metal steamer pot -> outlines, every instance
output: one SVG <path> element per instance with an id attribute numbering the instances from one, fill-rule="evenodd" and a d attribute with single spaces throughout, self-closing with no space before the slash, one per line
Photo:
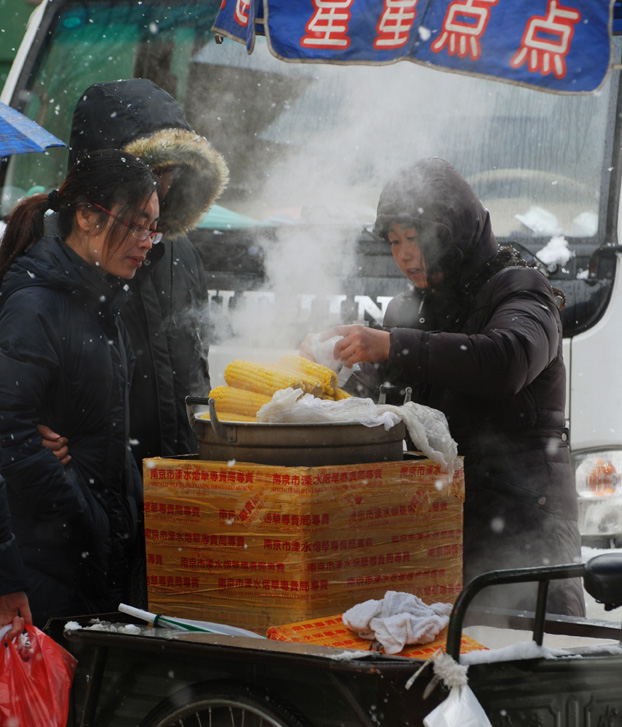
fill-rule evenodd
<path id="1" fill-rule="evenodd" d="M 370 427 L 357 423 L 269 423 L 223 422 L 218 419 L 213 399 L 198 397 L 185 397 L 189 420 L 199 442 L 199 456 L 201 460 L 250 462 L 275 466 L 326 466 L 403 460 L 403 444 L 406 432 L 403 422 L 399 422 L 388 431 L 382 426 Z M 192 408 L 196 405 L 209 407 L 210 420 L 197 418 Z"/>

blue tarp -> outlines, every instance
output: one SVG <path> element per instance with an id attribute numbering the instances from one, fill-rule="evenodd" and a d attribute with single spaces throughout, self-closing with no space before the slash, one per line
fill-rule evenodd
<path id="1" fill-rule="evenodd" d="M 596 90 L 606 78 L 610 66 L 612 10 L 619 11 L 620 2 L 609 0 L 224 0 L 213 27 L 215 33 L 243 42 L 252 53 L 255 33 L 265 35 L 271 52 L 278 58 L 288 61 L 357 64 L 385 64 L 408 60 L 457 72 L 489 77 L 547 90 L 569 93 L 584 93 Z"/>

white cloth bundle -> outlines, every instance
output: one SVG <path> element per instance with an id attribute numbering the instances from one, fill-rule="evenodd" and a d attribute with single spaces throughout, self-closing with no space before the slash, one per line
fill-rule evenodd
<path id="1" fill-rule="evenodd" d="M 415 595 L 403 592 L 387 591 L 384 598 L 380 600 L 369 600 L 355 606 L 344 613 L 342 617 L 343 623 L 363 638 L 380 642 L 386 654 L 397 654 L 408 644 L 421 644 L 430 643 L 447 626 L 452 608 L 451 604 L 442 603 L 426 604 Z"/>
<path id="2" fill-rule="evenodd" d="M 450 434 L 446 419 L 442 412 L 413 402 L 408 402 L 402 406 L 378 405 L 371 399 L 352 397 L 338 401 L 322 400 L 310 394 L 304 394 L 298 389 L 288 388 L 277 391 L 270 402 L 261 407 L 257 414 L 257 422 L 270 423 L 356 422 L 369 427 L 383 425 L 387 431 L 401 420 L 407 428 L 414 445 L 429 459 L 440 464 L 442 468 L 452 476 L 462 465 L 457 453 L 457 446 Z"/>

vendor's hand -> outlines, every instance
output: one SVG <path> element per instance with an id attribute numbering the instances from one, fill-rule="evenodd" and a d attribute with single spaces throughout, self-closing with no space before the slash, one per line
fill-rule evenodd
<path id="1" fill-rule="evenodd" d="M 42 437 L 42 445 L 52 451 L 56 457 L 60 460 L 63 465 L 67 465 L 71 459 L 68 448 L 68 439 L 56 433 L 47 426 L 45 425 L 38 425 L 38 430 Z"/>
<path id="2" fill-rule="evenodd" d="M 27 596 L 24 592 L 17 592 L 0 596 L 0 627 L 10 624 L 11 628 L 6 635 L 6 639 L 10 640 L 19 635 L 23 630 L 25 624 L 32 625 L 32 617 Z"/>
<path id="3" fill-rule="evenodd" d="M 335 345 L 333 356 L 337 360 L 341 361 L 346 367 L 351 368 L 355 363 L 368 362 L 373 363 L 385 361 L 389 358 L 390 348 L 390 334 L 386 331 L 371 328 L 361 325 L 350 325 L 346 326 L 336 326 L 321 335 L 325 339 L 335 336 L 344 336 Z"/>

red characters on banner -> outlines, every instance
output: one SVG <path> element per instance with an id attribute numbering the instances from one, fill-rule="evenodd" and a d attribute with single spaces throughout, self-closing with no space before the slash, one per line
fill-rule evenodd
<path id="1" fill-rule="evenodd" d="M 302 37 L 300 42 L 303 47 L 312 48 L 339 49 L 348 48 L 351 42 L 347 32 L 351 15 L 350 10 L 354 0 L 312 0 L 315 11 L 306 25 L 306 34 Z"/>
<path id="2" fill-rule="evenodd" d="M 517 68 L 526 61 L 530 72 L 534 73 L 538 71 L 544 76 L 552 72 L 556 78 L 563 78 L 566 74 L 566 65 L 565 58 L 569 51 L 574 32 L 574 26 L 581 18 L 580 12 L 576 9 L 562 6 L 555 0 L 549 0 L 546 17 L 538 16 L 531 17 L 527 25 L 521 41 L 521 46 L 519 50 L 510 61 L 512 67 Z"/>
<path id="3" fill-rule="evenodd" d="M 402 47 L 407 44 L 412 26 L 416 16 L 416 7 L 418 0 L 384 0 L 384 8 L 377 26 L 377 36 L 374 41 L 374 47 L 379 50 Z"/>
<path id="4" fill-rule="evenodd" d="M 236 0 L 235 16 L 235 20 L 243 27 L 247 26 L 249 22 L 249 15 L 251 0 Z"/>
<path id="5" fill-rule="evenodd" d="M 431 47 L 434 52 L 438 53 L 446 47 L 449 54 L 465 58 L 468 54 L 472 60 L 478 60 L 481 54 L 481 48 L 480 41 L 486 29 L 490 16 L 490 7 L 497 4 L 498 0 L 458 0 L 451 3 L 447 10 L 443 23 L 442 31 Z"/>

